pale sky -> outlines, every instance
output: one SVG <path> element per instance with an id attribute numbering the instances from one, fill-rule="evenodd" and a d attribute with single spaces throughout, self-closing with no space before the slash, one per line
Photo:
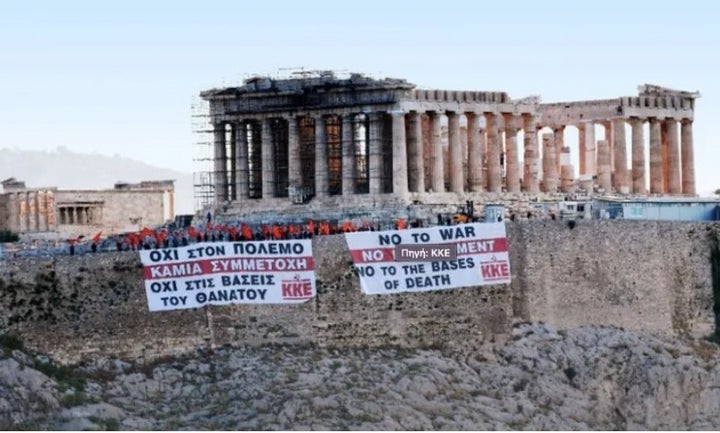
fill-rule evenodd
<path id="1" fill-rule="evenodd" d="M 635 96 L 638 84 L 649 83 L 702 93 L 697 103 L 694 128 L 697 187 L 701 194 L 720 188 L 720 175 L 716 169 L 720 153 L 720 99 L 720 7 L 717 2 L 673 1 L 632 2 L 522 1 L 389 2 L 385 1 L 219 2 L 139 1 L 107 2 L 69 1 L 7 2 L 0 3 L 0 147 L 50 151 L 62 145 L 73 151 L 127 156 L 163 167 L 192 172 L 191 102 L 202 89 L 238 84 L 250 74 L 274 74 L 283 68 L 327 69 L 401 78 L 427 89 L 507 91 L 513 99 L 539 94 L 544 102 Z M 572 147 L 577 141 L 565 138 Z"/>

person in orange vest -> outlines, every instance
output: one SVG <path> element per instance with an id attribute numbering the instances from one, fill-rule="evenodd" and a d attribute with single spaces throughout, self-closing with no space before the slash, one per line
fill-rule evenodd
<path id="1" fill-rule="evenodd" d="M 241 225 L 241 229 L 244 239 L 247 241 L 253 240 L 253 233 L 249 226 L 244 223 Z"/>
<path id="2" fill-rule="evenodd" d="M 287 234 L 288 232 L 288 238 L 291 239 L 295 239 L 295 227 L 293 224 L 289 224 Z"/>
<path id="3" fill-rule="evenodd" d="M 310 219 L 307 224 L 307 227 L 308 237 L 311 238 L 315 235 L 315 224 L 313 220 L 311 219 Z"/>
<path id="4" fill-rule="evenodd" d="M 404 230 L 406 227 L 405 220 L 402 218 L 398 218 L 397 223 L 397 229 L 400 230 Z"/>
<path id="5" fill-rule="evenodd" d="M 139 243 L 139 238 L 135 233 L 131 233 L 127 235 L 126 239 L 129 246 L 132 251 L 134 251 L 138 249 Z"/>
<path id="6" fill-rule="evenodd" d="M 263 236 L 265 240 L 269 240 L 271 237 L 271 229 L 267 225 L 263 224 L 261 229 Z"/>
<path id="7" fill-rule="evenodd" d="M 277 224 L 274 224 L 272 230 L 272 234 L 274 239 L 277 240 L 281 240 L 283 237 L 282 231 L 281 227 Z"/>
<path id="8" fill-rule="evenodd" d="M 342 232 L 345 233 L 349 233 L 351 230 L 351 222 L 346 220 L 343 224 L 342 228 Z"/>

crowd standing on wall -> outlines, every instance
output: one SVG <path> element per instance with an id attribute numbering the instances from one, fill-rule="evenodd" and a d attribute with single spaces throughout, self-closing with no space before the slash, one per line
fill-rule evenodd
<path id="1" fill-rule="evenodd" d="M 319 236 L 332 235 L 353 232 L 394 230 L 403 230 L 409 228 L 462 224 L 481 221 L 474 212 L 474 202 L 468 201 L 463 209 L 454 214 L 437 214 L 435 221 L 429 220 L 397 218 L 390 221 L 370 221 L 366 219 L 349 219 L 338 221 L 308 219 L 301 223 L 254 223 L 238 221 L 214 221 L 210 213 L 197 224 L 184 228 L 169 226 L 154 229 L 145 227 L 138 231 L 103 238 L 100 232 L 91 238 L 83 236 L 67 239 L 64 245 L 51 244 L 33 245 L 31 249 L 21 249 L 13 255 L 35 255 L 82 254 L 112 251 L 136 251 L 144 249 L 173 248 L 196 243 L 225 241 L 236 242 L 266 240 L 308 239 Z M 508 218 L 511 221 L 538 217 L 555 219 L 555 214 L 534 216 L 532 212 L 519 216 L 510 211 Z M 503 221 L 499 216 L 497 221 Z"/>

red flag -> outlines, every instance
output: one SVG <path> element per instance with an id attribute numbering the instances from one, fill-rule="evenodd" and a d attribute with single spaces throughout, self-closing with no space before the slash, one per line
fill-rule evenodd
<path id="1" fill-rule="evenodd" d="M 103 232 L 99 232 L 92 238 L 93 242 L 94 243 L 98 243 L 100 240 L 102 233 Z"/>

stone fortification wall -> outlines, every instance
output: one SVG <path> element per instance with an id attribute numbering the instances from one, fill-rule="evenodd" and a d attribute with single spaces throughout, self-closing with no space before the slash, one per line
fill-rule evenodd
<path id="1" fill-rule="evenodd" d="M 612 325 L 632 330 L 663 334 L 706 336 L 712 332 L 714 325 L 711 256 L 711 247 L 718 225 L 709 223 L 690 223 L 635 221 L 581 221 L 571 230 L 566 222 L 541 220 L 530 223 L 515 224 L 511 230 L 516 241 L 514 245 L 520 266 L 511 263 L 516 276 L 513 287 L 516 298 L 523 305 L 516 305 L 520 316 L 548 322 L 564 328 L 586 325 Z"/>
<path id="2" fill-rule="evenodd" d="M 103 254 L 45 259 L 20 259 L 3 262 L 0 272 L 0 332 L 18 333 L 29 346 L 52 354 L 62 361 L 73 362 L 89 355 L 111 354 L 126 357 L 159 357 L 210 345 L 284 343 L 312 343 L 335 346 L 380 346 L 390 344 L 417 347 L 441 345 L 470 349 L 485 341 L 507 335 L 514 321 L 545 321 L 567 328 L 588 324 L 611 325 L 659 334 L 708 335 L 714 324 L 710 253 L 711 240 L 717 237 L 715 224 L 617 221 L 582 221 L 571 229 L 566 221 L 545 220 L 508 224 L 513 283 L 509 286 L 492 286 L 445 291 L 377 296 L 363 296 L 349 262 L 350 258 L 343 236 L 329 236 L 313 240 L 319 289 L 316 297 L 306 304 L 293 306 L 255 306 L 241 305 L 157 313 L 149 313 L 141 278 L 141 265 L 136 253 Z"/>

